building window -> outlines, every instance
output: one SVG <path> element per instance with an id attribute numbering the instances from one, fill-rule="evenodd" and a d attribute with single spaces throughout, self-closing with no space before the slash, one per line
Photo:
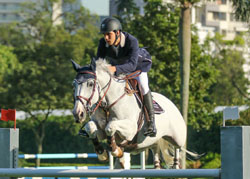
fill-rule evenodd
<path id="1" fill-rule="evenodd" d="M 227 0 L 217 0 L 216 3 L 216 4 L 220 5 L 223 4 L 227 4 Z"/>
<path id="2" fill-rule="evenodd" d="M 2 20 L 6 20 L 7 15 L 4 13 L 0 15 L 0 17 Z"/>
<path id="3" fill-rule="evenodd" d="M 227 4 L 227 0 L 221 0 L 221 4 Z"/>
<path id="4" fill-rule="evenodd" d="M 226 13 L 218 12 L 213 12 L 213 20 L 226 20 Z"/>
<path id="5" fill-rule="evenodd" d="M 230 21 L 236 21 L 235 16 L 235 14 L 234 13 L 230 13 Z"/>
<path id="6" fill-rule="evenodd" d="M 7 4 L 5 3 L 1 3 L 0 5 L 0 9 L 5 10 L 7 9 Z"/>
<path id="7" fill-rule="evenodd" d="M 20 20 L 20 15 L 19 14 L 15 14 L 15 18 L 16 20 Z"/>
<path id="8" fill-rule="evenodd" d="M 226 35 L 225 36 L 227 35 L 227 31 L 226 30 L 222 30 L 222 35 Z"/>

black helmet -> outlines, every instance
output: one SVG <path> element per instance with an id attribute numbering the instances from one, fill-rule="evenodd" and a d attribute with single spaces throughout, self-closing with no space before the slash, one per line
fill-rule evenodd
<path id="1" fill-rule="evenodd" d="M 100 29 L 100 33 L 104 33 L 102 34 L 113 31 L 122 30 L 122 27 L 120 21 L 118 19 L 111 17 L 107 17 L 109 18 L 104 19 L 101 24 Z"/>

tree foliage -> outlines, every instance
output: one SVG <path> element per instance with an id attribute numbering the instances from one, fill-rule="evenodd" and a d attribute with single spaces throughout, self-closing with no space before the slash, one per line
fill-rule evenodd
<path id="1" fill-rule="evenodd" d="M 149 0 L 145 8 L 145 16 L 136 15 L 135 19 L 124 25 L 127 31 L 131 33 L 137 37 L 141 46 L 146 47 L 152 56 L 153 60 L 153 65 L 151 71 L 149 72 L 150 80 L 150 85 L 153 90 L 163 94 L 172 100 L 175 104 L 179 105 L 180 95 L 180 69 L 178 45 L 178 33 L 179 25 L 178 27 L 180 9 L 170 4 L 162 4 L 162 1 L 158 0 Z M 210 88 L 215 82 L 217 72 L 212 63 L 212 57 L 205 52 L 209 43 L 202 46 L 199 44 L 198 35 L 192 35 L 191 67 L 190 82 L 190 100 L 189 113 L 190 119 L 189 124 L 193 125 L 198 128 L 208 125 L 208 121 L 204 120 L 203 115 L 208 115 L 208 113 L 212 111 L 213 103 L 209 95 Z M 196 30 L 193 29 L 194 34 Z"/>
<path id="2" fill-rule="evenodd" d="M 117 10 L 119 18 L 120 17 L 124 17 L 129 18 L 134 15 L 139 13 L 139 9 L 136 5 L 134 1 L 135 0 L 116 0 L 115 2 L 117 6 Z"/>
<path id="3" fill-rule="evenodd" d="M 235 13 L 236 19 L 241 20 L 241 21 L 250 23 L 250 1 L 248 0 L 232 0 Z"/>
<path id="4" fill-rule="evenodd" d="M 0 46 L 0 85 L 1 83 L 0 90 L 0 95 L 8 92 L 9 88 L 11 88 L 11 84 L 9 83 L 8 82 L 8 77 L 12 75 L 15 75 L 16 71 L 17 71 L 21 69 L 21 65 L 18 62 L 18 60 L 16 56 L 13 52 L 13 48 L 7 46 L 1 45 Z"/>
<path id="5" fill-rule="evenodd" d="M 32 3 L 25 4 L 23 8 L 23 21 L 14 25 L 1 27 L 1 39 L 0 43 L 13 47 L 13 51 L 19 60 L 15 64 L 22 64 L 22 70 L 17 71 L 12 75 L 8 75 L 8 83 L 12 87 L 7 91 L 1 93 L 1 106 L 7 108 L 14 108 L 18 110 L 24 111 L 29 114 L 31 127 L 35 136 L 38 149 L 38 153 L 42 153 L 42 144 L 45 137 L 46 126 L 46 122 L 53 109 L 73 109 L 72 87 L 71 83 L 75 75 L 70 59 L 73 59 L 79 63 L 84 64 L 90 62 L 90 56 L 94 56 L 96 48 L 96 42 L 98 30 L 95 26 L 97 21 L 96 17 L 91 15 L 85 8 L 70 8 L 75 1 L 64 1 L 64 5 L 68 7 L 59 16 L 62 21 L 55 24 L 53 18 L 53 4 L 58 1 L 52 0 L 47 1 L 40 1 L 42 4 Z M 9 64 L 8 58 L 4 58 L 3 67 Z"/>
<path id="6" fill-rule="evenodd" d="M 223 40 L 223 36 L 217 34 L 213 40 L 216 50 L 214 55 L 215 57 L 214 65 L 219 71 L 219 75 L 215 84 L 212 89 L 211 94 L 213 101 L 218 105 L 226 106 L 237 105 L 244 105 L 248 103 L 249 99 L 249 94 L 247 91 L 250 83 L 246 76 L 243 70 L 243 66 L 246 62 L 243 53 L 244 39 L 240 36 L 236 36 L 234 40 L 229 41 Z"/>

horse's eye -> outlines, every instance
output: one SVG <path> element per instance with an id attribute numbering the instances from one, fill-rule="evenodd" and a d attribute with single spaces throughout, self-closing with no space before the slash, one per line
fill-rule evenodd
<path id="1" fill-rule="evenodd" d="M 92 81 L 90 81 L 87 83 L 88 87 L 93 87 L 94 86 L 94 82 Z"/>

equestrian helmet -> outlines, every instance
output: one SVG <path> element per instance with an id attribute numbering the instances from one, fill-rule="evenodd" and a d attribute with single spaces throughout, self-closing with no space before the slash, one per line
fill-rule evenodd
<path id="1" fill-rule="evenodd" d="M 107 32 L 122 30 L 122 27 L 120 21 L 118 19 L 111 17 L 107 17 L 109 18 L 104 19 L 101 24 L 100 29 L 100 33 L 104 34 L 105 33 L 109 33 Z"/>

